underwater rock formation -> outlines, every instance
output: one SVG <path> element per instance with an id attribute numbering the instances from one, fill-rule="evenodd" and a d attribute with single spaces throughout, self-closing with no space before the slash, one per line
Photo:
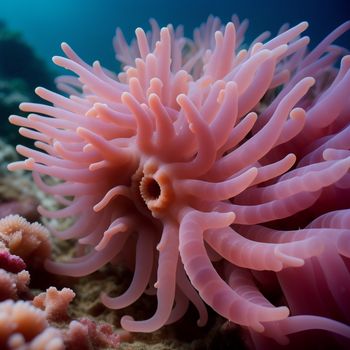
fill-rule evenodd
<path id="1" fill-rule="evenodd" d="M 17 137 L 14 129 L 11 125 L 5 122 L 7 116 L 17 111 L 19 102 L 31 100 L 35 101 L 37 99 L 33 91 L 38 84 L 43 84 L 48 87 L 54 88 L 53 81 L 53 74 L 49 71 L 45 62 L 39 58 L 31 47 L 25 42 L 20 34 L 9 30 L 4 22 L 0 21 L 0 119 L 0 134 L 3 139 L 12 144 L 19 142 L 20 137 Z"/>
<path id="2" fill-rule="evenodd" d="M 19 145 L 16 150 L 28 159 L 10 164 L 9 170 L 30 169 L 39 188 L 55 197 L 64 207 L 52 212 L 42 206 L 38 209 L 43 216 L 54 219 L 70 217 L 77 218 L 72 226 L 62 231 L 51 229 L 58 238 L 78 240 L 78 251 L 86 253 L 68 263 L 47 261 L 46 268 L 53 273 L 77 277 L 88 275 L 109 263 L 123 263 L 135 272 L 129 288 L 122 296 L 113 297 L 103 294 L 102 301 L 108 308 L 119 309 L 132 304 L 145 292 L 156 295 L 157 309 L 149 320 L 134 320 L 130 315 L 121 318 L 121 326 L 131 332 L 152 332 L 183 317 L 191 302 L 199 312 L 198 325 L 203 327 L 208 319 L 205 303 L 226 319 L 243 327 L 249 332 L 256 349 L 268 349 L 290 342 L 290 347 L 311 348 L 319 341 L 330 347 L 347 348 L 350 337 L 350 272 L 349 171 L 350 163 L 349 122 L 350 56 L 345 56 L 346 50 L 332 43 L 350 27 L 350 21 L 342 24 L 312 50 L 308 50 L 309 37 L 302 36 L 307 27 L 306 21 L 292 28 L 283 27 L 275 38 L 269 39 L 265 32 L 245 49 L 241 48 L 247 24 L 234 17 L 225 27 L 217 18 L 211 17 L 195 32 L 193 40 L 183 37 L 182 28 L 159 28 L 153 20 L 149 34 L 138 28 L 135 41 L 128 47 L 119 29 L 114 42 L 118 58 L 126 67 L 118 76 L 102 68 L 98 62 L 88 66 L 66 43 L 62 48 L 67 57 L 54 57 L 53 62 L 79 75 L 58 78 L 58 86 L 68 97 L 38 87 L 36 94 L 53 105 L 23 103 L 20 110 L 31 113 L 28 117 L 10 116 L 11 123 L 21 126 L 21 135 L 36 140 L 34 149 Z M 45 182 L 46 175 L 62 180 L 54 185 Z M 316 329 L 323 331 L 304 333 L 299 332 Z"/>

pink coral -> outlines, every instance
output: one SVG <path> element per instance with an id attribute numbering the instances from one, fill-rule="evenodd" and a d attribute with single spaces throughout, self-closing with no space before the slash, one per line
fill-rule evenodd
<path id="1" fill-rule="evenodd" d="M 37 267 L 43 263 L 43 261 L 49 257 L 51 252 L 51 248 L 49 240 L 49 232 L 45 227 L 38 223 L 30 223 L 24 218 L 19 215 L 8 215 L 0 220 L 0 244 L 5 245 L 12 254 L 17 255 L 32 266 L 36 266 Z"/>
<path id="2" fill-rule="evenodd" d="M 10 254 L 10 253 L 7 249 L 3 248 L 2 249 L 0 245 L 0 268 L 8 271 L 14 273 L 20 272 L 26 268 L 26 265 L 21 257 L 14 255 Z"/>
<path id="3" fill-rule="evenodd" d="M 211 18 L 195 32 L 194 41 L 182 37 L 181 28 L 174 30 L 171 25 L 161 29 L 152 20 L 152 31 L 146 34 L 140 27 L 136 31 L 137 40 L 128 47 L 119 29 L 114 43 L 118 59 L 125 64 L 124 71 L 117 76 L 101 67 L 98 61 L 89 66 L 65 43 L 61 46 L 67 57 L 54 57 L 55 64 L 75 72 L 79 77 L 60 77 L 57 85 L 71 96 L 66 97 L 39 87 L 35 92 L 54 106 L 23 102 L 21 109 L 32 113 L 26 118 L 11 115 L 10 122 L 22 126 L 19 133 L 36 141 L 37 150 L 18 145 L 17 151 L 28 159 L 11 164 L 9 170 L 30 169 L 39 188 L 57 197 L 65 208 L 52 212 L 39 206 L 40 213 L 49 218 L 77 217 L 75 223 L 64 231 L 52 231 L 61 239 L 77 239 L 87 254 L 68 263 L 47 261 L 46 268 L 53 273 L 77 276 L 90 274 L 109 262 L 127 261 L 135 274 L 128 291 L 117 297 L 102 296 L 103 304 L 117 310 L 133 303 L 146 291 L 156 294 L 158 305 L 154 315 L 149 320 L 137 320 L 125 315 L 121 320 L 122 327 L 129 331 L 151 332 L 182 317 L 191 301 L 198 310 L 200 327 L 207 321 L 206 303 L 228 320 L 248 328 L 257 346 L 266 340 L 261 334 L 286 344 L 288 334 L 310 329 L 324 329 L 349 338 L 350 292 L 349 259 L 350 255 L 349 212 L 348 208 L 350 155 L 349 132 L 350 106 L 348 95 L 350 84 L 350 56 L 343 56 L 339 69 L 335 64 L 346 52 L 332 42 L 350 27 L 350 22 L 341 25 L 309 53 L 307 47 L 309 38 L 301 35 L 307 27 L 306 21 L 292 28 L 283 27 L 278 35 L 270 40 L 263 34 L 245 49 L 240 49 L 247 23 L 240 23 L 236 17 L 224 27 L 217 18 Z M 40 175 L 47 175 L 63 180 L 55 185 L 48 185 Z M 281 296 L 273 301 L 265 295 L 272 290 Z M 304 290 L 295 287 L 299 282 Z"/>
<path id="4" fill-rule="evenodd" d="M 87 318 L 83 318 L 78 321 L 76 320 L 70 322 L 68 330 L 64 334 L 65 342 L 67 346 L 67 350 L 74 349 L 86 350 L 103 348 L 107 347 L 111 349 L 115 349 L 119 348 L 121 337 L 119 334 L 113 332 L 111 325 L 103 323 L 96 324 L 95 322 Z"/>
<path id="5" fill-rule="evenodd" d="M 60 292 L 54 287 L 49 287 L 47 291 L 38 295 L 33 299 L 32 304 L 36 307 L 45 311 L 47 320 L 51 322 L 54 321 L 60 321 L 69 319 L 67 310 L 70 302 L 72 301 L 76 294 L 69 288 L 63 288 Z"/>
<path id="6" fill-rule="evenodd" d="M 34 307 L 28 302 L 20 301 L 14 302 L 11 300 L 0 302 L 0 345 L 1 349 L 49 350 L 64 350 L 63 340 L 59 331 L 48 326 L 44 312 Z"/>
<path id="7" fill-rule="evenodd" d="M 30 276 L 28 272 L 29 271 L 25 271 L 26 265 L 22 259 L 18 256 L 12 254 L 5 248 L 0 241 L 0 301 L 8 299 L 17 299 L 22 293 L 22 295 L 28 291 L 28 285 L 30 280 Z"/>
<path id="8" fill-rule="evenodd" d="M 30 276 L 28 271 L 24 270 L 17 273 L 12 273 L 4 270 L 0 268 L 0 301 L 8 299 L 13 299 L 17 300 L 21 296 L 25 295 L 28 291 L 28 285 L 30 280 Z"/>

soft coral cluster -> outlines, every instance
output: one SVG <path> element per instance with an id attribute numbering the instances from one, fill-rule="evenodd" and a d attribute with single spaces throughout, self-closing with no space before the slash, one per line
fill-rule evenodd
<path id="1" fill-rule="evenodd" d="M 0 219 L 0 300 L 13 299 L 19 299 L 29 293 L 28 285 L 30 280 L 29 272 L 25 270 L 28 264 L 30 268 L 39 269 L 43 267 L 44 260 L 48 258 L 50 254 L 50 246 L 47 229 L 38 223 L 30 223 L 24 218 L 18 215 L 10 215 Z"/>
<path id="2" fill-rule="evenodd" d="M 49 233 L 47 229 L 37 222 L 30 223 L 24 218 L 19 215 L 8 215 L 0 220 L 0 244 L 4 245 L 10 252 L 17 256 L 21 257 L 24 261 L 29 262 L 32 267 L 43 265 L 43 261 L 49 257 L 51 252 L 51 248 L 49 240 Z"/>
<path id="3" fill-rule="evenodd" d="M 86 318 L 80 318 L 76 320 L 71 320 L 68 314 L 68 310 L 69 304 L 75 296 L 74 292 L 68 288 L 64 288 L 60 291 L 54 287 L 50 287 L 47 291 L 38 295 L 31 301 L 27 301 L 19 300 L 15 301 L 10 299 L 17 299 L 18 295 L 5 295 L 6 300 L 3 300 L 3 296 L 1 292 L 10 290 L 4 281 L 2 274 L 2 270 L 0 270 L 0 348 L 6 350 L 68 350 L 79 349 L 84 350 L 108 348 L 113 349 L 119 348 L 121 336 L 113 330 L 112 326 L 108 324 L 99 322 Z M 27 271 L 21 271 L 19 275 Z"/>
<path id="4" fill-rule="evenodd" d="M 304 22 L 292 28 L 283 27 L 277 36 L 267 41 L 268 33 L 264 33 L 245 49 L 240 49 L 248 22 L 240 23 L 236 17 L 224 27 L 217 18 L 211 18 L 195 32 L 194 40 L 184 39 L 181 28 L 166 27 L 161 29 L 152 21 L 152 31 L 147 34 L 140 28 L 135 31 L 137 39 L 128 47 L 119 29 L 115 41 L 118 59 L 125 64 L 124 71 L 117 76 L 101 67 L 97 61 L 90 67 L 65 43 L 62 48 L 68 58 L 55 57 L 53 62 L 79 75 L 58 78 L 58 86 L 71 96 L 65 97 L 41 87 L 35 92 L 54 106 L 29 103 L 21 104 L 21 110 L 31 112 L 27 118 L 11 115 L 10 122 L 21 126 L 21 134 L 36 141 L 37 150 L 18 145 L 17 151 L 28 159 L 10 165 L 11 170 L 30 169 L 39 188 L 55 196 L 65 207 L 53 213 L 39 206 L 40 213 L 50 218 L 76 217 L 75 223 L 65 231 L 52 231 L 62 239 L 76 239 L 87 253 L 69 263 L 48 261 L 46 266 L 50 272 L 75 276 L 90 274 L 109 262 L 126 261 L 135 274 L 130 286 L 123 295 L 113 298 L 102 294 L 102 302 L 110 308 L 119 309 L 131 304 L 146 291 L 156 294 L 158 305 L 153 317 L 143 322 L 124 315 L 120 323 L 128 331 L 150 332 L 183 317 L 191 301 L 199 312 L 199 325 L 205 325 L 207 318 L 206 303 L 224 317 L 249 329 L 257 346 L 267 340 L 260 333 L 286 344 L 288 334 L 310 329 L 324 329 L 350 338 L 349 317 L 350 274 L 349 269 L 350 245 L 348 204 L 350 155 L 349 134 L 350 103 L 346 93 L 350 88 L 350 56 L 343 56 L 339 70 L 334 64 L 346 53 L 343 48 L 333 45 L 334 40 L 350 28 L 349 22 L 340 26 L 308 53 L 309 38 L 301 35 L 308 25 Z M 50 187 L 40 175 L 55 177 L 63 181 Z M 284 297 L 272 304 L 266 290 L 273 290 Z M 303 283 L 303 294 L 294 286 Z"/>
<path id="5" fill-rule="evenodd" d="M 25 270 L 26 266 L 24 262 L 19 256 L 13 255 L 0 243 L 0 301 L 8 299 L 18 299 L 21 295 L 25 295 L 28 291 L 28 286 L 30 279 L 29 272 Z"/>
<path id="6" fill-rule="evenodd" d="M 64 348 L 63 340 L 60 336 L 60 332 L 56 329 L 49 327 L 44 312 L 31 305 L 30 302 L 20 301 L 15 302 L 11 300 L 8 300 L 0 303 L 0 344 L 1 348 L 15 350 L 15 349 L 36 350 L 63 350 Z"/>

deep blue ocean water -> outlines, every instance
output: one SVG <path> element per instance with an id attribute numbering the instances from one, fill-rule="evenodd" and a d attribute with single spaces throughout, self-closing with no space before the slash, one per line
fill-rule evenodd
<path id="1" fill-rule="evenodd" d="M 148 19 L 153 16 L 162 26 L 169 23 L 178 24 L 185 24 L 186 35 L 191 35 L 194 28 L 203 21 L 211 14 L 221 17 L 224 22 L 228 21 L 233 13 L 237 13 L 241 18 L 249 18 L 250 24 L 247 34 L 248 39 L 252 39 L 265 30 L 271 30 L 274 34 L 285 21 L 294 24 L 304 20 L 309 21 L 310 27 L 307 33 L 311 36 L 313 45 L 339 24 L 350 18 L 350 0 L 307 0 L 275 1 L 271 0 L 261 1 L 205 0 L 201 1 L 191 0 L 144 1 L 136 0 L 0 0 L 0 20 L 5 21 L 10 29 L 21 32 L 25 40 L 36 50 L 37 54 L 49 62 L 52 56 L 60 53 L 60 43 L 65 40 L 78 52 L 81 57 L 89 62 L 99 58 L 102 64 L 112 69 L 117 67 L 114 61 L 114 55 L 111 42 L 116 26 L 120 26 L 129 40 L 133 35 L 135 27 L 149 28 Z M 340 42 L 350 48 L 350 34 Z"/>

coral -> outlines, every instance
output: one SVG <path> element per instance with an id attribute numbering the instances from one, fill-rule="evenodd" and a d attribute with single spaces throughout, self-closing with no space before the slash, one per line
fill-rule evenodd
<path id="1" fill-rule="evenodd" d="M 26 117 L 10 116 L 11 123 L 21 126 L 21 134 L 35 141 L 36 150 L 20 145 L 16 150 L 28 159 L 10 164 L 9 170 L 31 170 L 39 189 L 55 196 L 64 207 L 53 212 L 39 206 L 40 213 L 49 219 L 76 218 L 72 226 L 62 231 L 51 229 L 58 238 L 78 240 L 77 251 L 84 254 L 67 263 L 47 261 L 46 268 L 53 273 L 79 277 L 88 275 L 110 262 L 126 264 L 135 273 L 130 286 L 122 296 L 113 297 L 103 294 L 102 301 L 108 308 L 119 309 L 134 303 L 145 292 L 156 295 L 157 309 L 149 320 L 135 320 L 130 316 L 121 317 L 123 329 L 134 332 L 151 332 L 180 319 L 186 312 L 191 301 L 199 312 L 198 326 L 203 326 L 208 319 L 205 303 L 229 321 L 245 327 L 258 348 L 274 348 L 268 337 L 285 345 L 289 338 L 305 348 L 313 347 L 293 334 L 312 329 L 326 330 L 342 337 L 330 337 L 332 345 L 343 346 L 349 340 L 350 290 L 349 180 L 350 58 L 344 49 L 332 43 L 350 27 L 350 21 L 342 24 L 312 50 L 308 51 L 309 38 L 301 35 L 307 28 L 306 21 L 291 28 L 283 27 L 278 35 L 271 40 L 265 32 L 244 50 L 240 48 L 247 25 L 235 17 L 224 27 L 217 18 L 211 17 L 194 33 L 194 40 L 184 38 L 181 28 L 166 27 L 161 29 L 152 21 L 152 31 L 146 34 L 140 27 L 136 31 L 136 40 L 128 47 L 119 29 L 114 42 L 118 59 L 125 64 L 124 71 L 117 76 L 101 67 L 98 61 L 89 66 L 64 42 L 62 48 L 67 57 L 53 57 L 56 64 L 76 73 L 80 77 L 65 76 L 58 79 L 58 86 L 68 97 L 38 87 L 36 94 L 53 105 L 23 103 L 20 110 L 31 113 Z M 55 184 L 47 183 L 46 174 L 61 181 Z M 318 332 L 317 341 L 326 337 L 325 332 Z M 335 64 L 341 58 L 340 68 Z"/>
<path id="2" fill-rule="evenodd" d="M 28 292 L 28 285 L 30 280 L 30 276 L 28 272 L 29 271 L 25 271 L 26 265 L 23 260 L 19 257 L 10 253 L 0 241 L 0 301 L 8 299 L 17 299 L 22 296 Z"/>
<path id="3" fill-rule="evenodd" d="M 66 320 L 69 318 L 67 311 L 69 303 L 73 300 L 75 294 L 72 290 L 68 288 L 63 288 L 60 292 L 54 287 L 50 287 L 47 291 L 38 295 L 34 298 L 32 302 L 34 306 L 45 311 L 47 319 L 50 322 Z"/>
<path id="4" fill-rule="evenodd" d="M 34 307 L 29 302 L 19 301 L 15 302 L 11 300 L 0 302 L 0 347 L 3 348 L 5 347 L 14 348 L 17 343 L 23 339 L 27 342 L 31 341 L 45 329 L 49 326 L 45 317 L 45 313 Z M 21 340 L 19 340 L 18 335 L 20 335 Z"/>
<path id="5" fill-rule="evenodd" d="M 1 268 L 13 273 L 17 273 L 25 269 L 26 268 L 26 264 L 24 263 L 23 259 L 15 255 L 10 254 L 8 250 L 0 247 L 0 268 Z"/>
<path id="6" fill-rule="evenodd" d="M 52 327 L 48 327 L 34 338 L 34 339 L 29 342 L 24 338 L 22 334 L 17 333 L 11 336 L 8 342 L 8 349 L 11 350 L 65 350 L 66 348 L 63 341 L 62 336 L 59 330 Z"/>
<path id="7" fill-rule="evenodd" d="M 33 267 L 42 265 L 43 261 L 49 257 L 51 249 L 49 239 L 49 234 L 47 229 L 37 222 L 31 224 L 22 217 L 18 215 L 10 215 L 0 220 L 0 242 L 6 246 L 12 254 L 17 255 Z"/>
<path id="8" fill-rule="evenodd" d="M 112 326 L 104 323 L 99 323 L 86 318 L 71 321 L 68 312 L 68 308 L 75 295 L 71 289 L 65 288 L 58 290 L 54 287 L 50 287 L 46 291 L 35 296 L 32 301 L 12 301 L 22 298 L 31 299 L 29 286 L 30 276 L 28 271 L 24 270 L 27 266 L 21 257 L 11 254 L 4 244 L 0 242 L 0 348 L 8 350 L 42 350 L 97 349 L 107 348 L 114 349 L 118 348 L 121 340 L 120 335 L 114 332 Z M 24 251 L 20 250 L 26 257 L 32 265 L 31 252 L 28 256 Z M 42 237 L 36 235 L 37 239 Z M 29 243 L 29 253 L 31 248 Z M 29 234 L 28 230 L 24 231 Z"/>
<path id="9" fill-rule="evenodd" d="M 11 299 L 16 300 L 20 298 L 18 297 L 24 294 L 28 292 L 28 285 L 30 280 L 30 276 L 28 272 L 24 270 L 17 273 L 12 273 L 2 269 L 0 269 L 0 301 L 3 301 L 7 299 Z"/>
<path id="10" fill-rule="evenodd" d="M 105 323 L 101 324 L 97 324 L 93 321 L 87 318 L 82 318 L 82 319 L 73 321 L 69 324 L 69 328 L 65 333 L 65 342 L 67 345 L 67 350 L 74 349 L 78 349 L 85 350 L 101 348 L 107 347 L 113 349 L 119 348 L 120 343 L 121 339 L 120 335 L 113 332 L 111 325 Z"/>
<path id="11" fill-rule="evenodd" d="M 51 286 L 45 293 L 42 293 L 33 299 L 32 304 L 28 301 L 16 301 L 8 300 L 0 302 L 0 348 L 8 350 L 41 350 L 100 349 L 105 348 L 114 349 L 118 348 L 121 340 L 121 336 L 114 332 L 111 325 L 103 323 L 98 323 L 86 318 L 71 321 L 67 326 L 66 323 L 69 319 L 67 313 L 67 308 L 74 296 L 72 290 L 65 288 L 61 291 Z M 59 322 L 59 329 L 52 324 Z M 1 269 L 0 271 L 0 283 L 1 282 Z"/>

